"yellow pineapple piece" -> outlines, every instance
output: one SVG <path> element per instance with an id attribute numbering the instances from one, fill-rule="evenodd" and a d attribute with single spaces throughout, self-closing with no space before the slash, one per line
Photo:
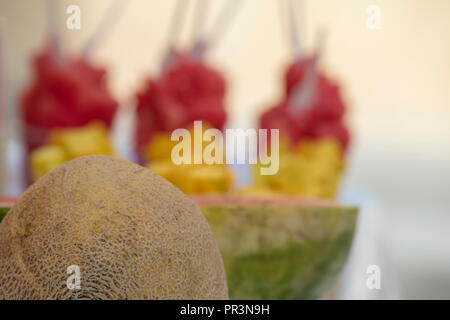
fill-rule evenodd
<path id="1" fill-rule="evenodd" d="M 148 165 L 148 168 L 157 174 L 163 177 L 167 180 L 171 181 L 172 176 L 175 169 L 174 165 L 169 161 L 155 161 Z"/>
<path id="2" fill-rule="evenodd" d="M 146 149 L 146 156 L 148 160 L 152 161 L 171 160 L 171 154 L 172 148 L 179 142 L 175 141 L 171 141 L 171 134 L 167 133 L 158 133 L 153 136 Z"/>
<path id="3" fill-rule="evenodd" d="M 189 181 L 193 187 L 192 193 L 200 194 L 213 193 L 225 193 L 229 191 L 232 185 L 233 181 L 233 176 L 228 168 L 224 165 L 198 165 L 189 170 L 188 177 L 189 175 Z"/>
<path id="4" fill-rule="evenodd" d="M 337 193 L 339 182 L 344 165 L 343 162 L 344 154 L 338 142 L 333 139 L 326 138 L 318 141 L 313 140 L 303 141 L 299 145 L 292 148 L 287 147 L 285 142 L 280 144 L 280 155 L 279 170 L 277 174 L 270 176 L 261 176 L 259 173 L 259 165 L 255 166 L 254 177 L 255 188 L 260 189 L 264 189 L 281 194 L 294 195 L 306 197 L 312 197 L 333 198 Z"/>
<path id="5" fill-rule="evenodd" d="M 179 141 L 171 141 L 171 133 L 161 132 L 155 134 L 147 145 L 144 151 L 145 151 L 146 161 L 154 161 L 171 160 L 171 155 L 173 147 L 180 143 Z M 194 128 L 192 125 L 185 129 L 189 131 L 191 139 L 190 146 L 191 144 L 191 158 L 194 162 L 194 139 L 195 135 L 194 132 Z M 207 123 L 202 123 L 202 132 L 201 134 L 202 138 L 206 130 L 213 128 Z M 200 151 L 203 153 L 205 149 L 211 142 L 209 141 L 202 141 L 202 149 L 198 151 Z"/>
<path id="6" fill-rule="evenodd" d="M 177 165 L 169 161 L 154 161 L 148 165 L 148 168 L 163 177 L 169 181 L 185 193 L 190 194 L 221 193 L 226 193 L 231 189 L 234 179 L 232 172 L 224 165 Z"/>
<path id="7" fill-rule="evenodd" d="M 232 172 L 225 164 L 185 164 L 177 165 L 172 162 L 171 156 L 173 147 L 181 142 L 178 141 L 171 141 L 171 134 L 167 133 L 159 133 L 154 135 L 145 150 L 147 158 L 150 162 L 148 168 L 165 178 L 185 193 L 190 194 L 221 193 L 225 193 L 229 191 L 233 185 L 234 179 Z M 191 142 L 191 161 L 194 162 L 194 154 L 195 150 L 194 145 L 194 129 L 191 125 L 187 130 L 190 132 Z M 203 141 L 202 146 L 198 152 L 203 152 L 206 147 L 210 145 L 211 141 Z M 204 123 L 202 126 L 202 138 L 204 132 L 211 127 Z"/>
<path id="8" fill-rule="evenodd" d="M 52 144 L 57 145 L 63 148 L 66 154 L 68 159 L 72 159 L 83 156 L 92 155 L 113 155 L 113 149 L 108 134 L 106 126 L 98 122 L 94 122 L 86 126 L 78 128 L 63 129 L 57 130 L 51 135 L 50 142 Z"/>
<path id="9" fill-rule="evenodd" d="M 33 151 L 30 156 L 30 164 L 32 176 L 34 180 L 38 179 L 55 168 L 64 163 L 67 159 L 64 151 L 62 147 L 57 146 L 47 145 L 48 146 L 43 146 Z"/>
<path id="10" fill-rule="evenodd" d="M 338 141 L 332 138 L 324 138 L 318 141 L 306 141 L 301 143 L 297 146 L 296 151 L 310 159 L 316 162 L 318 162 L 327 166 L 331 166 L 339 170 L 343 168 L 343 162 L 344 156 L 343 151 Z"/>

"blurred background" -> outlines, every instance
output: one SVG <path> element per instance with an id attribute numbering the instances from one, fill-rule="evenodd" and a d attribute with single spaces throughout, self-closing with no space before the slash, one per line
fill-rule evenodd
<path id="1" fill-rule="evenodd" d="M 353 137 L 345 178 L 340 193 L 341 201 L 360 205 L 363 225 L 358 231 L 361 238 L 352 254 L 353 265 L 346 270 L 342 281 L 348 281 L 340 293 L 343 298 L 450 298 L 450 136 L 450 41 L 446 33 L 450 28 L 450 0 L 399 0 L 310 0 L 304 2 L 300 30 L 304 45 L 312 49 L 314 36 L 319 27 L 326 26 L 330 32 L 321 64 L 330 76 L 338 81 L 349 108 L 348 117 Z M 227 127 L 254 127 L 257 116 L 282 95 L 282 77 L 292 57 L 286 19 L 279 7 L 281 0 L 247 0 L 224 38 L 207 56 L 208 61 L 224 73 L 229 83 L 227 98 L 229 118 Z M 133 95 L 148 75 L 158 72 L 167 41 L 168 30 L 175 0 L 130 1 L 110 33 L 91 56 L 94 62 L 108 68 L 110 89 L 125 114 L 133 105 Z M 18 195 L 23 187 L 17 180 L 18 169 L 13 168 L 14 154 L 20 154 L 20 125 L 18 119 L 18 94 L 31 79 L 30 56 L 44 46 L 48 27 L 45 0 L 0 0 L 0 22 L 6 31 L 4 67 L 6 87 L 5 93 L 6 111 L 1 122 L 1 156 L 6 168 L 1 179 L 4 194 Z M 108 0 L 62 0 L 61 9 L 76 3 L 81 9 L 81 30 L 61 28 L 60 33 L 65 48 L 75 53 L 95 28 L 109 4 Z M 364 284 L 367 264 L 381 265 L 382 287 L 381 292 L 371 292 Z M 380 29 L 372 29 L 367 26 L 369 5 L 380 7 Z M 223 2 L 240 0 L 211 0 L 211 16 L 217 13 Z M 182 33 L 180 45 L 189 43 L 190 31 L 186 29 Z M 127 134 L 120 130 L 115 133 L 118 141 L 127 142 Z M 60 24 L 64 27 L 66 16 L 62 11 Z"/>

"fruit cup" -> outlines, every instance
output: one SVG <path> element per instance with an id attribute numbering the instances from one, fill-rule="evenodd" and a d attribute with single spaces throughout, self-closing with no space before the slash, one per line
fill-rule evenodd
<path id="1" fill-rule="evenodd" d="M 26 159 L 25 163 L 28 183 L 32 180 L 29 170 L 29 154 L 47 143 L 51 134 L 56 130 L 81 127 L 96 121 L 103 123 L 108 129 L 111 125 L 118 107 L 117 102 L 111 97 L 106 84 L 106 73 L 104 69 L 94 67 L 83 58 L 61 57 L 57 60 L 49 48 L 37 54 L 33 61 L 34 74 L 31 83 L 24 91 L 21 98 L 21 112 L 24 135 L 24 141 L 26 153 Z"/>

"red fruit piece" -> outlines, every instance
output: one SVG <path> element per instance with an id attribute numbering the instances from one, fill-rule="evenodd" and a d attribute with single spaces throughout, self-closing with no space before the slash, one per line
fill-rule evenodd
<path id="1" fill-rule="evenodd" d="M 181 128 L 185 126 L 187 121 L 186 111 L 182 104 L 180 104 L 176 99 L 164 94 L 159 97 L 158 102 L 155 109 L 155 113 L 156 117 L 161 123 L 162 127 L 164 131 L 170 132 L 176 129 Z"/>
<path id="2" fill-rule="evenodd" d="M 224 99 L 226 90 L 225 82 L 222 76 L 217 72 L 210 68 L 200 61 L 189 59 L 183 59 L 179 62 L 174 64 L 165 74 L 161 80 L 161 84 L 169 95 L 172 96 L 183 104 L 187 106 L 192 102 L 198 98 L 209 97 L 216 97 L 220 99 Z"/>
<path id="3" fill-rule="evenodd" d="M 287 116 L 287 105 L 285 101 L 271 108 L 261 116 L 260 121 L 260 128 L 265 129 L 280 129 L 280 137 L 288 137 L 290 140 L 294 134 L 294 130 L 296 129 L 295 122 L 291 117 Z"/>
<path id="4" fill-rule="evenodd" d="M 191 106 L 188 111 L 189 119 L 188 123 L 191 124 L 195 121 L 202 120 L 206 122 L 211 126 L 218 129 L 222 130 L 225 122 L 226 122 L 226 114 L 222 99 L 215 97 L 209 97 L 205 98 L 200 98 L 195 101 L 191 103 Z"/>
<path id="5" fill-rule="evenodd" d="M 148 143 L 155 132 L 170 132 L 177 128 L 187 127 L 197 120 L 203 120 L 213 127 L 222 129 L 226 120 L 224 101 L 226 89 L 225 81 L 219 73 L 202 62 L 185 55 L 178 55 L 170 63 L 159 81 L 149 80 L 143 91 L 137 93 L 137 112 L 138 122 L 136 134 L 138 147 L 143 147 Z"/>
<path id="6" fill-rule="evenodd" d="M 344 150 L 347 150 L 350 142 L 350 134 L 348 130 L 342 122 L 330 121 L 323 121 L 315 128 L 313 136 L 314 138 L 318 139 L 326 137 L 332 137 L 339 141 Z"/>
<path id="7" fill-rule="evenodd" d="M 320 119 L 333 120 L 337 120 L 342 119 L 345 113 L 345 106 L 342 99 L 340 95 L 339 88 L 336 84 L 332 83 L 329 79 L 322 75 L 319 79 L 318 84 L 316 96 L 315 106 L 313 109 L 316 117 Z"/>
<path id="8" fill-rule="evenodd" d="M 286 91 L 286 97 L 284 97 L 284 101 L 265 112 L 260 119 L 260 127 L 270 129 L 279 128 L 281 134 L 289 137 L 291 143 L 295 145 L 303 139 L 319 139 L 323 137 L 334 137 L 339 141 L 345 150 L 349 145 L 350 135 L 343 122 L 343 118 L 345 113 L 345 106 L 339 92 L 339 87 L 324 75 L 320 73 L 317 82 L 313 98 L 310 105 L 299 107 L 295 106 L 294 89 L 298 90 L 308 70 L 308 65 L 311 61 L 311 58 L 302 58 L 297 61 L 288 68 L 285 79 Z"/>
<path id="9" fill-rule="evenodd" d="M 295 86 L 303 80 L 306 73 L 309 65 L 312 61 L 312 57 L 302 57 L 294 62 L 293 64 L 289 66 L 285 74 L 285 90 L 286 96 L 290 96 Z"/>
<path id="10" fill-rule="evenodd" d="M 148 80 L 144 89 L 137 94 L 137 107 L 136 114 L 137 112 L 136 141 L 138 146 L 143 146 L 148 143 L 153 133 L 157 131 L 163 131 L 163 124 L 157 117 L 156 109 L 159 103 L 159 84 L 152 79 Z"/>
<path id="11" fill-rule="evenodd" d="M 40 127 L 62 127 L 83 125 L 95 120 L 101 120 L 108 126 L 112 125 L 113 118 L 118 106 L 117 102 L 110 96 L 105 83 L 105 70 L 94 67 L 84 60 L 65 57 L 64 61 L 58 62 L 54 60 L 49 50 L 45 50 L 34 59 L 34 66 L 35 72 L 32 85 L 24 94 L 22 99 L 23 117 L 25 124 Z"/>

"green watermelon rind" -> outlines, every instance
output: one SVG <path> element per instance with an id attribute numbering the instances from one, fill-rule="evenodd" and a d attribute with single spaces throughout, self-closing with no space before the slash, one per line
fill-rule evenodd
<path id="1" fill-rule="evenodd" d="M 0 206 L 0 222 L 1 222 L 11 208 L 10 207 L 6 207 Z"/>
<path id="2" fill-rule="evenodd" d="M 201 208 L 215 235 L 224 260 L 228 280 L 230 299 L 313 299 L 320 298 L 333 283 L 345 263 L 351 246 L 357 218 L 357 209 L 348 207 L 312 207 L 275 205 L 271 206 L 251 205 L 232 205 L 216 206 L 201 206 Z"/>

